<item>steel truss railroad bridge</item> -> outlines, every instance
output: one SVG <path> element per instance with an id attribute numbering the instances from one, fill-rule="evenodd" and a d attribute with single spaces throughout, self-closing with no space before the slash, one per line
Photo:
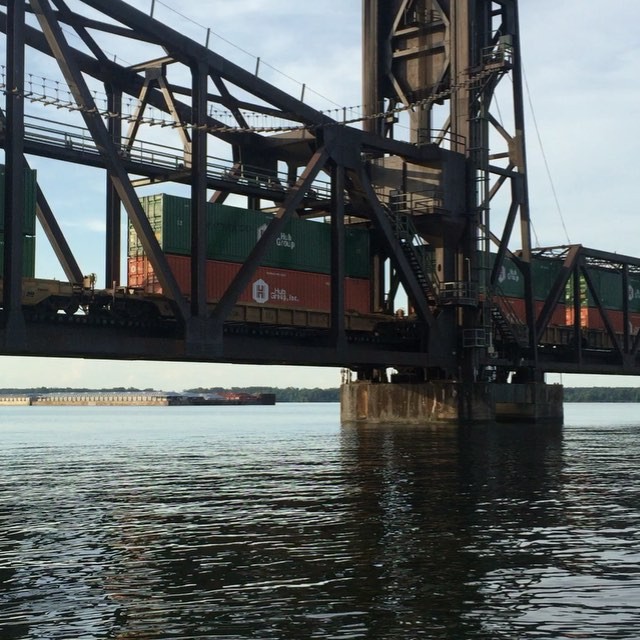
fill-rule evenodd
<path id="1" fill-rule="evenodd" d="M 24 355 L 334 366 L 349 367 L 365 380 L 375 380 L 389 367 L 396 368 L 398 381 L 504 379 L 512 372 L 521 380 L 541 380 L 543 372 L 640 373 L 638 351 L 640 337 L 627 291 L 640 276 L 640 260 L 577 246 L 537 249 L 531 247 L 517 0 L 364 0 L 363 109 L 355 118 L 347 110 L 333 118 L 261 79 L 257 70 L 245 70 L 165 24 L 119 0 L 59 0 L 3 0 L 0 21 L 6 40 L 2 142 L 5 153 L 4 254 L 2 353 Z M 121 213 L 124 209 L 172 311 L 170 317 L 152 318 L 109 312 L 107 304 L 94 314 L 85 288 L 78 313 L 62 313 L 57 305 L 30 309 L 23 292 L 24 173 L 29 155 L 100 168 L 106 173 L 105 295 L 127 298 L 127 282 L 121 271 Z M 248 303 L 241 298 L 273 244 L 292 219 L 318 219 L 330 224 L 329 301 L 324 309 L 299 309 L 276 303 Z M 206 243 L 208 203 L 223 203 L 231 196 L 243 198 L 246 208 L 274 213 L 268 225 L 214 301 L 208 296 Z M 179 282 L 142 206 L 137 188 L 181 183 L 190 187 L 191 259 L 187 285 Z M 369 307 L 354 314 L 345 301 L 345 236 L 350 228 L 369 230 Z M 74 291 L 82 286 L 84 271 L 77 262 L 44 192 L 37 188 L 37 217 Z M 36 82 L 27 62 L 50 69 L 55 61 L 64 81 Z M 617 309 L 607 304 L 597 283 L 604 273 L 619 291 Z M 500 288 L 507 264 L 523 287 L 515 299 Z M 135 64 L 122 64 L 100 45 L 107 40 L 111 49 L 141 56 Z M 554 266 L 545 288 L 536 282 L 536 260 Z M 501 92 L 501 118 L 493 114 L 496 93 Z M 598 322 L 585 323 L 585 308 Z"/>

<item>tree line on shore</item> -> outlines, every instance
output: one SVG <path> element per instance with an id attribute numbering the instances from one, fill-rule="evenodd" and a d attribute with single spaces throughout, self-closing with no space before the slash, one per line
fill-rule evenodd
<path id="1" fill-rule="evenodd" d="M 573 388 L 564 388 L 564 401 L 577 403 L 581 402 L 594 403 L 633 403 L 640 402 L 640 387 L 577 387 Z"/>
<path id="2" fill-rule="evenodd" d="M 253 395 L 266 393 L 275 394 L 277 403 L 296 402 L 339 402 L 339 388 L 331 388 L 327 389 L 317 388 L 305 388 L 289 387 L 285 388 L 254 386 L 248 387 L 233 387 L 229 389 L 225 389 L 221 387 L 185 389 L 185 393 L 206 394 L 217 393 L 228 391 Z"/>
<path id="3" fill-rule="evenodd" d="M 640 387 L 564 387 L 564 402 L 627 403 L 640 402 Z M 266 393 L 274 393 L 278 403 L 291 402 L 339 402 L 339 388 L 322 389 L 318 388 L 297 388 L 251 387 L 239 388 L 233 387 L 230 391 L 253 394 Z M 200 388 L 185 390 L 189 393 L 212 393 L 226 390 L 217 387 L 209 389 Z"/>
<path id="4" fill-rule="evenodd" d="M 185 389 L 182 393 L 193 394 L 212 394 L 224 392 L 243 393 L 254 395 L 265 393 L 272 393 L 276 395 L 276 401 L 280 403 L 293 402 L 339 402 L 339 388 L 326 389 L 316 388 L 300 388 L 290 387 L 284 388 L 257 386 L 250 387 L 233 387 L 229 388 L 217 387 Z M 47 387 L 38 387 L 36 388 L 10 388 L 0 389 L 0 395 L 40 395 L 58 393 L 70 394 L 77 393 L 147 393 L 160 392 L 152 388 L 141 389 L 132 387 L 93 388 Z"/>
<path id="5" fill-rule="evenodd" d="M 264 393 L 275 393 L 277 403 L 300 402 L 339 402 L 339 388 L 312 388 L 251 386 L 226 388 L 220 387 L 184 389 L 184 393 L 201 394 L 208 394 L 224 392 L 246 393 L 253 395 Z M 640 387 L 564 387 L 564 401 L 578 403 L 583 402 L 606 403 L 633 403 L 640 402 Z M 141 389 L 129 387 L 116 387 L 107 389 L 38 387 L 18 389 L 12 388 L 0 389 L 0 395 L 38 395 L 52 393 L 125 393 L 155 392 L 152 388 Z"/>

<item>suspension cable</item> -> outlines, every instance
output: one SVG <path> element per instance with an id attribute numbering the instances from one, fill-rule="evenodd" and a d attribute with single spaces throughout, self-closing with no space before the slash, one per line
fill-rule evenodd
<path id="1" fill-rule="evenodd" d="M 571 243 L 556 190 L 542 140 L 536 117 L 531 95 L 525 71 L 524 70 L 524 65 L 522 65 L 522 69 L 525 88 L 534 126 L 541 151 L 548 179 L 564 233 L 568 244 L 572 244 Z"/>

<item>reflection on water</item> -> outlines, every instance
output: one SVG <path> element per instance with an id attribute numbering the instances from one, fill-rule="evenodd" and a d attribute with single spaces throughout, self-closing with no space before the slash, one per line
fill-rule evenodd
<path id="1" fill-rule="evenodd" d="M 74 638 L 164 639 L 211 638 L 240 639 L 359 638 L 392 639 L 637 638 L 640 621 L 639 421 L 617 421 L 611 409 L 607 418 L 579 415 L 562 430 L 506 425 L 472 428 L 339 427 L 337 406 L 282 405 L 275 408 L 78 409 L 73 412 L 33 408 L 2 410 L 0 423 L 0 637 L 55 640 Z"/>

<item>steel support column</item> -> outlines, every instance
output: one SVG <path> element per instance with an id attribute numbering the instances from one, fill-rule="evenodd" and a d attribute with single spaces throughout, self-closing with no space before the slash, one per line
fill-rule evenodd
<path id="1" fill-rule="evenodd" d="M 331 340 L 337 349 L 342 349 L 346 346 L 345 325 L 345 228 L 344 214 L 345 180 L 345 166 L 339 163 L 334 163 L 332 167 L 332 192 L 331 221 Z"/>
<path id="2" fill-rule="evenodd" d="M 121 202 L 114 184 L 114 180 L 110 170 L 107 170 L 106 189 L 106 240 L 105 263 L 105 276 L 106 286 L 119 285 L 121 281 Z M 122 92 L 118 86 L 109 83 L 105 85 L 107 96 L 107 109 L 109 113 L 108 128 L 109 135 L 113 143 L 118 149 L 122 148 L 122 121 L 120 115 L 122 111 Z"/>
<path id="3" fill-rule="evenodd" d="M 206 281 L 207 212 L 207 133 L 206 128 L 207 106 L 207 93 L 208 77 L 206 67 L 201 63 L 194 63 L 191 69 L 192 77 L 192 130 L 190 138 L 192 155 L 191 174 L 191 313 L 194 318 L 205 318 L 207 310 Z"/>
<path id="4" fill-rule="evenodd" d="M 4 240 L 3 305 L 5 318 L 6 348 L 19 349 L 25 339 L 25 328 L 22 310 L 23 239 L 24 183 L 24 172 L 25 168 L 24 155 L 24 77 L 25 61 L 24 40 L 25 6 L 23 0 L 8 0 L 7 13 L 8 22 L 6 59 L 7 63 L 7 91 L 6 95 L 7 123 L 5 150 L 5 159 Z"/>

